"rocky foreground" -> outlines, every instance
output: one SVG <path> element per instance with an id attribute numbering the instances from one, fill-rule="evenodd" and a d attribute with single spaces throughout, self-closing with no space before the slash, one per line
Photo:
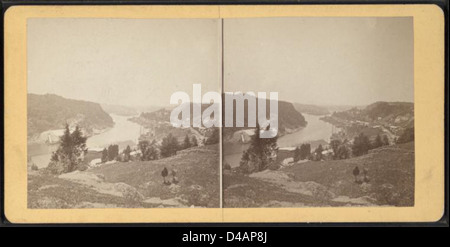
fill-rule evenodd
<path id="1" fill-rule="evenodd" d="M 333 160 L 316 162 L 312 161 L 300 162 L 288 167 L 283 167 L 277 170 L 267 170 L 246 176 L 229 170 L 224 172 L 224 207 L 313 207 L 336 206 L 414 206 L 414 141 L 406 144 L 387 146 L 372 150 L 366 155 L 345 160 Z M 352 171 L 357 165 L 362 171 L 365 167 L 368 171 L 368 181 L 364 183 L 362 175 L 358 176 L 356 182 Z"/>
<path id="2" fill-rule="evenodd" d="M 131 208 L 142 207 L 146 208 L 159 207 L 219 207 L 220 193 L 219 162 L 220 154 L 218 145 L 208 145 L 210 146 L 196 147 L 180 151 L 177 155 L 159 160 L 149 161 L 118 162 L 82 171 L 77 171 L 56 176 L 47 173 L 43 171 L 29 171 L 28 180 L 28 208 Z M 179 183 L 164 184 L 161 172 L 164 168 L 176 170 L 176 175 Z M 171 181 L 172 177 L 168 176 L 166 181 Z"/>

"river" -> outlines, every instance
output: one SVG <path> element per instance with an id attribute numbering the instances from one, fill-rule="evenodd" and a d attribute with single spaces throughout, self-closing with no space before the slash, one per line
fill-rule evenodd
<path id="1" fill-rule="evenodd" d="M 140 135 L 140 125 L 127 120 L 133 116 L 123 116 L 112 114 L 110 114 L 114 122 L 114 126 L 102 133 L 89 137 L 86 142 L 87 149 L 98 149 L 107 147 L 112 144 L 118 144 L 120 149 L 124 148 L 128 145 L 135 145 L 137 142 Z M 46 167 L 50 161 L 52 152 L 57 149 L 58 145 L 38 144 L 34 143 L 28 145 L 28 155 L 33 163 L 34 163 L 40 168 Z"/>
<path id="2" fill-rule="evenodd" d="M 89 137 L 86 143 L 87 147 L 93 149 L 103 148 L 113 144 L 118 144 L 121 150 L 128 145 L 135 145 L 140 135 L 140 125 L 127 120 L 131 116 L 122 116 L 111 114 L 110 115 L 115 123 L 113 127 L 102 133 Z M 308 123 L 305 128 L 278 138 L 278 147 L 291 147 L 302 143 L 320 140 L 324 140 L 328 142 L 332 132 L 332 125 L 321 120 L 319 116 L 304 114 L 303 115 Z M 33 162 L 40 168 L 46 167 L 50 160 L 52 152 L 55 151 L 58 145 L 36 144 L 30 144 L 28 147 L 28 154 Z M 223 150 L 225 161 L 233 167 L 238 166 L 242 155 L 242 152 L 248 148 L 249 144 L 231 143 L 224 143 Z"/>
<path id="3" fill-rule="evenodd" d="M 332 132 L 332 125 L 319 119 L 323 116 L 319 116 L 306 114 L 301 114 L 306 118 L 304 119 L 308 122 L 307 126 L 297 131 L 283 136 L 278 138 L 277 143 L 279 147 L 290 147 L 298 145 L 302 143 L 323 140 L 329 142 Z M 224 143 L 223 148 L 224 160 L 232 167 L 240 166 L 239 164 L 243 151 L 249 147 L 249 144 L 233 143 Z"/>

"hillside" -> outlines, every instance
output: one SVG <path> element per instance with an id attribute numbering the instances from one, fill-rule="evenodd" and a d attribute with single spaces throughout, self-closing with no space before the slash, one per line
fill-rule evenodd
<path id="1" fill-rule="evenodd" d="M 405 206 L 414 206 L 414 141 L 406 144 L 387 146 L 372 150 L 366 155 L 345 160 L 332 160 L 316 162 L 312 161 L 300 162 L 291 166 L 272 171 L 268 170 L 247 176 L 234 172 L 226 171 L 223 178 L 224 186 L 224 207 L 294 207 L 337 206 L 369 206 L 374 205 Z M 367 183 L 356 183 L 352 172 L 356 165 L 362 170 L 365 166 L 368 170 L 368 175 L 371 180 Z"/>
<path id="2" fill-rule="evenodd" d="M 205 137 L 209 135 L 212 129 L 187 128 L 178 128 L 171 126 L 170 119 L 171 109 L 163 108 L 158 110 L 150 112 L 143 112 L 138 116 L 128 119 L 131 121 L 137 123 L 145 128 L 148 132 L 145 134 L 141 135 L 141 139 L 146 139 L 150 141 L 157 140 L 161 140 L 169 134 L 171 134 L 178 139 L 179 142 L 183 142 L 186 135 L 188 135 L 190 139 L 194 135 L 198 141 L 202 141 Z"/>
<path id="3" fill-rule="evenodd" d="M 414 128 L 414 104 L 407 102 L 376 102 L 374 103 L 362 108 L 357 108 L 355 107 L 351 109 L 334 113 L 330 115 L 322 117 L 321 120 L 328 122 L 337 127 L 341 128 L 341 132 L 334 138 L 346 139 L 350 140 L 361 133 L 363 133 L 373 139 L 378 135 L 386 135 L 391 143 L 401 136 L 408 129 Z"/>
<path id="4" fill-rule="evenodd" d="M 131 119 L 131 120 L 141 124 L 144 125 L 147 123 L 152 122 L 161 122 L 170 123 L 170 118 L 171 112 L 175 107 L 176 106 L 172 106 L 170 107 L 156 107 L 153 109 L 148 108 L 147 111 L 143 111 L 139 116 Z M 190 123 L 192 127 L 193 117 L 193 107 L 200 107 L 202 113 L 207 108 L 212 104 L 210 104 L 186 103 L 186 106 L 189 107 L 190 111 Z M 202 125 L 203 127 L 203 123 L 202 121 Z"/>
<path id="5" fill-rule="evenodd" d="M 295 109 L 293 104 L 288 102 L 282 101 L 278 101 L 278 136 L 282 135 L 296 129 L 307 126 L 307 122 L 304 117 L 300 112 Z M 246 101 L 244 104 L 244 127 L 232 127 L 228 127 L 223 129 L 223 138 L 228 141 L 233 135 L 237 131 L 248 129 L 253 129 L 248 127 L 248 113 L 247 115 L 248 107 Z M 270 100 L 266 100 L 266 116 L 269 116 L 270 112 Z M 236 112 L 236 105 L 234 104 L 233 112 L 237 113 Z M 236 126 L 236 120 L 234 117 L 234 121 L 234 126 Z M 258 116 L 258 110 L 256 110 L 256 116 Z M 256 109 L 258 106 L 256 103 Z"/>
<path id="6" fill-rule="evenodd" d="M 331 116 L 346 120 L 360 121 L 373 122 L 377 122 L 381 124 L 387 124 L 402 127 L 407 127 L 412 124 L 413 127 L 414 111 L 414 104 L 406 102 L 376 102 L 362 109 L 355 108 L 345 111 L 335 113 Z"/>
<path id="7" fill-rule="evenodd" d="M 117 162 L 112 164 L 105 164 L 96 168 L 91 168 L 85 171 L 77 171 L 57 176 L 49 175 L 42 171 L 30 171 L 28 178 L 28 207 L 33 208 L 94 208 L 117 207 L 123 208 L 136 207 L 219 207 L 220 194 L 219 161 L 220 154 L 218 145 L 208 145 L 210 146 L 196 147 L 180 151 L 174 156 L 168 158 L 152 161 Z M 161 172 L 165 167 L 176 170 L 179 184 L 164 185 Z M 168 181 L 172 178 L 169 174 Z"/>
<path id="8" fill-rule="evenodd" d="M 52 94 L 40 95 L 32 94 L 28 94 L 27 103 L 28 117 L 27 121 L 28 131 L 28 137 L 32 137 L 46 131 L 50 130 L 63 129 L 66 123 L 72 125 L 77 124 L 89 133 L 96 129 L 98 130 L 114 126 L 112 118 L 105 112 L 99 104 L 91 102 L 79 100 L 68 99 Z"/>
<path id="9" fill-rule="evenodd" d="M 170 123 L 170 119 L 171 109 L 164 108 L 153 112 L 146 112 L 142 113 L 137 117 L 130 119 L 132 121 L 138 123 L 147 128 L 155 129 L 155 136 L 159 133 L 163 133 L 176 132 Z M 296 111 L 292 103 L 282 101 L 278 101 L 278 119 L 279 135 L 282 135 L 290 131 L 306 126 L 307 123 L 304 117 L 300 112 Z M 247 111 L 248 111 L 247 103 L 245 100 L 244 107 L 244 127 L 227 127 L 222 129 L 223 133 L 223 138 L 228 142 L 236 131 L 247 129 L 253 129 L 248 127 Z M 266 115 L 269 115 L 270 109 L 269 100 L 266 101 Z M 192 127 L 193 116 L 193 105 L 191 102 L 190 106 L 191 118 L 190 117 Z M 211 105 L 208 104 L 201 104 L 201 112 L 202 112 Z M 205 136 L 209 133 L 203 133 L 204 131 L 208 132 L 208 130 L 200 130 L 196 128 L 194 130 L 202 132 Z M 178 132 L 182 131 L 186 132 L 187 129 L 181 129 L 177 128 Z M 236 119 L 234 116 L 233 121 L 233 125 L 236 126 Z M 236 105 L 234 105 L 234 112 L 236 112 Z M 185 133 L 181 136 L 184 137 Z"/>

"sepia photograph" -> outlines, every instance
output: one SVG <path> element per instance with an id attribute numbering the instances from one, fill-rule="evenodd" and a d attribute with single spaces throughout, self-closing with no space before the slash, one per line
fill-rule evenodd
<path id="1" fill-rule="evenodd" d="M 349 18 L 345 17 L 323 18 L 286 17 L 282 18 L 255 18 L 225 19 L 223 24 L 224 40 L 224 85 L 225 94 L 236 92 L 278 92 L 278 131 L 275 138 L 263 139 L 259 136 L 263 128 L 259 125 L 251 128 L 246 118 L 243 127 L 223 128 L 223 206 L 227 208 L 284 207 L 362 207 L 387 206 L 414 207 L 415 161 L 414 128 L 413 19 L 409 17 L 383 18 Z M 244 106 L 248 112 L 256 111 L 253 102 Z M 255 100 L 248 94 L 247 101 Z M 270 104 L 276 103 L 269 99 Z"/>
<path id="2" fill-rule="evenodd" d="M 4 13 L 4 133 L 3 220 L 13 225 L 52 224 L 198 224 L 273 224 L 278 225 L 325 224 L 424 224 L 442 222 L 446 215 L 445 172 L 445 12 L 437 5 L 356 5 L 232 5 L 10 6 Z M 243 232 L 213 236 L 205 232 L 186 230 L 181 244 L 209 238 L 209 243 L 217 241 L 238 242 L 246 238 Z M 258 237 L 257 230 L 247 236 Z"/>
<path id="3" fill-rule="evenodd" d="M 280 18 L 204 19 L 57 19 L 33 18 L 28 20 L 27 117 L 28 208 L 81 208 L 226 207 L 237 208 L 260 207 L 325 207 L 414 206 L 415 150 L 414 145 L 413 19 L 406 17 L 325 18 L 286 17 Z"/>
<path id="4" fill-rule="evenodd" d="M 28 208 L 143 208 L 166 207 L 178 208 L 191 207 L 220 207 L 220 129 L 201 126 L 174 127 L 169 120 L 174 105 L 170 105 L 171 95 L 177 91 L 192 92 L 193 83 L 199 82 L 205 91 L 219 91 L 221 86 L 221 54 L 220 21 L 216 19 L 120 19 L 32 18 L 27 20 L 27 91 Z M 193 101 L 197 106 L 202 102 Z"/>

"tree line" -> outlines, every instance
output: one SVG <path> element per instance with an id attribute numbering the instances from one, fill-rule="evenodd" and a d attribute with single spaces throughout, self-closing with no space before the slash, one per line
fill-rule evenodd
<path id="1" fill-rule="evenodd" d="M 306 160 L 319 161 L 325 158 L 336 160 L 348 159 L 352 156 L 360 156 L 368 153 L 372 149 L 378 148 L 383 146 L 390 145 L 389 138 L 385 135 L 382 136 L 379 134 L 371 141 L 368 136 L 361 132 L 358 136 L 354 137 L 352 144 L 346 139 L 342 140 L 336 139 L 331 141 L 329 145 L 332 152 L 326 153 L 327 157 L 324 157 L 324 147 L 320 144 L 317 148 L 312 151 L 311 145 L 307 143 L 297 146 L 294 152 L 293 158 L 295 163 L 301 160 Z M 259 125 L 256 126 L 255 133 L 251 138 L 249 148 L 243 152 L 241 159 L 239 169 L 245 173 L 249 173 L 261 171 L 267 169 L 270 165 L 275 163 L 278 149 L 277 144 L 277 138 L 260 138 Z M 402 141 L 409 140 L 413 140 L 414 131 L 405 131 L 405 136 L 398 139 Z"/>
<path id="2" fill-rule="evenodd" d="M 70 132 L 69 124 L 66 124 L 64 133 L 60 138 L 58 149 L 52 153 L 51 159 L 47 168 L 52 174 L 59 174 L 71 172 L 78 170 L 84 170 L 88 168 L 88 164 L 85 162 L 84 158 L 88 151 L 86 144 L 87 137 L 84 136 L 79 126 L 76 126 L 73 132 Z M 189 148 L 198 146 L 199 142 L 195 136 L 190 137 L 186 134 L 183 142 L 179 143 L 176 137 L 170 134 L 163 138 L 159 146 L 155 139 L 154 141 L 143 140 L 139 142 L 138 147 L 141 155 L 137 155 L 137 159 L 144 161 L 155 160 L 168 157 L 175 155 L 178 151 Z M 118 145 L 115 144 L 103 149 L 101 153 L 101 162 L 104 163 L 110 161 L 128 162 L 135 158 L 131 155 L 133 151 L 129 145 L 121 152 Z M 204 145 L 208 145 L 217 144 L 220 139 L 220 132 L 218 128 L 214 129 L 206 140 L 204 140 Z"/>

